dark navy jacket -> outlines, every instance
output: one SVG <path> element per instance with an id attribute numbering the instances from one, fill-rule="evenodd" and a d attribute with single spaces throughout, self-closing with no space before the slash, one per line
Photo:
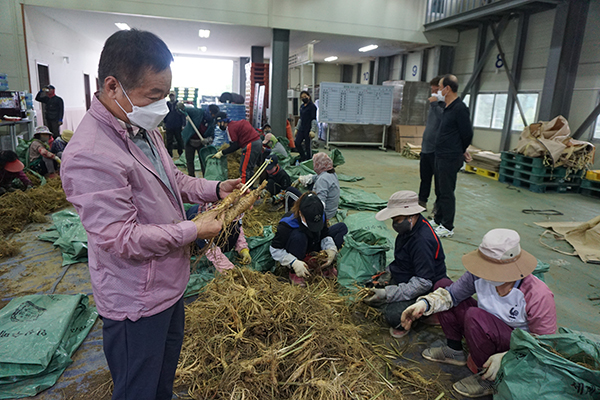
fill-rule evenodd
<path id="1" fill-rule="evenodd" d="M 411 278 L 415 276 L 429 280 L 434 284 L 439 280 L 446 277 L 445 257 L 441 242 L 435 233 L 428 221 L 420 215 L 415 225 L 411 231 L 404 235 L 398 235 L 395 242 L 394 261 L 388 266 L 395 284 L 408 283 Z"/>
<path id="2" fill-rule="evenodd" d="M 310 231 L 302 224 L 300 220 L 294 217 L 293 213 L 288 212 L 279 222 L 276 234 L 272 241 L 271 246 L 276 249 L 284 249 L 289 252 L 288 248 L 288 243 L 289 237 L 292 231 L 298 229 L 308 237 L 308 245 L 307 254 L 314 251 L 321 251 L 321 240 L 329 236 L 329 229 L 325 223 L 321 232 L 314 233 Z"/>

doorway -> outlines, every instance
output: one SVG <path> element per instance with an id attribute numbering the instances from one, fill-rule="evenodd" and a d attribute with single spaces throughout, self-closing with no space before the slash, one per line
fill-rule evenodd
<path id="1" fill-rule="evenodd" d="M 84 89 L 85 93 L 86 111 L 89 110 L 91 103 L 91 95 L 90 82 L 90 78 L 88 74 L 84 74 Z"/>

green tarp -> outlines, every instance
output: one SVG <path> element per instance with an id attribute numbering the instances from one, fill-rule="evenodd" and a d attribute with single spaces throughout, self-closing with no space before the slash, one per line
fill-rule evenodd
<path id="1" fill-rule="evenodd" d="M 292 180 L 293 181 L 297 180 L 299 176 L 304 175 L 316 175 L 312 167 L 312 160 L 308 160 L 298 165 L 290 165 L 284 168 Z M 310 167 L 306 164 L 310 162 Z"/>
<path id="2" fill-rule="evenodd" d="M 354 182 L 365 179 L 361 176 L 351 176 L 343 174 L 338 173 L 336 174 L 337 176 L 339 181 L 352 182 Z"/>
<path id="3" fill-rule="evenodd" d="M 94 307 L 88 306 L 88 296 L 80 295 L 31 295 L 12 299 L 0 312 L 0 399 L 6 399 L 33 396 L 55 384 L 59 377 L 72 362 L 71 357 L 84 340 L 94 324 L 98 315 Z"/>
<path id="4" fill-rule="evenodd" d="M 386 207 L 387 201 L 382 199 L 374 193 L 369 193 L 360 189 L 341 187 L 340 190 L 340 200 L 339 207 L 349 208 L 364 211 L 366 210 L 371 211 L 378 211 Z"/>
<path id="5" fill-rule="evenodd" d="M 504 357 L 496 381 L 497 394 L 494 395 L 494 400 L 590 400 L 600 398 L 600 340 L 597 335 L 594 339 L 590 339 L 591 335 L 560 328 L 558 334 L 533 337 L 528 333 L 517 328 L 511 333 L 510 350 Z"/>
<path id="6" fill-rule="evenodd" d="M 336 148 L 335 148 L 330 152 L 330 157 L 332 160 L 334 168 L 345 163 L 345 159 L 340 150 Z"/>
<path id="7" fill-rule="evenodd" d="M 222 181 L 227 180 L 228 176 L 228 165 L 226 155 L 219 159 L 211 157 L 219 151 L 213 146 L 206 146 L 201 149 L 199 156 L 203 158 L 206 165 L 206 169 L 204 172 L 204 178 L 208 180 L 213 180 Z"/>
<path id="8" fill-rule="evenodd" d="M 174 164 L 179 167 L 182 167 L 187 168 L 186 161 L 186 156 L 184 151 L 179 157 L 178 159 L 174 160 Z M 201 171 L 201 166 L 200 161 L 198 157 L 194 157 L 194 167 L 195 171 Z"/>
<path id="9" fill-rule="evenodd" d="M 60 248 L 62 253 L 63 259 L 62 265 L 64 266 L 80 262 L 87 262 L 87 235 L 78 215 L 72 211 L 65 210 L 52 214 L 53 225 L 49 228 L 47 232 L 37 236 L 41 240 L 51 242 Z"/>

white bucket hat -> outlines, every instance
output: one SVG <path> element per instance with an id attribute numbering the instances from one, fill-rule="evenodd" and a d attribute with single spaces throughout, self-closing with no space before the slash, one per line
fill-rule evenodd
<path id="1" fill-rule="evenodd" d="M 380 211 L 376 215 L 376 220 L 383 221 L 400 215 L 405 216 L 415 215 L 422 212 L 426 209 L 418 204 L 418 195 L 412 191 L 398 191 L 392 195 L 388 201 L 387 207 Z"/>
<path id="2" fill-rule="evenodd" d="M 531 274 L 537 265 L 537 261 L 536 257 L 521 249 L 520 244 L 520 236 L 516 231 L 507 229 L 494 229 L 485 234 L 478 249 L 472 252 L 465 254 L 462 258 L 463 264 L 467 270 L 477 277 L 497 282 L 510 282 L 519 280 Z"/>

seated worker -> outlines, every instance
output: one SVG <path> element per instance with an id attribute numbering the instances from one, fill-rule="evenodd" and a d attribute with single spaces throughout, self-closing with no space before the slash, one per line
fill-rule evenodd
<path id="1" fill-rule="evenodd" d="M 418 195 L 412 191 L 400 191 L 393 194 L 388 201 L 387 207 L 376 214 L 376 219 L 383 222 L 391 217 L 393 229 L 398 233 L 395 243 L 394 254 L 394 260 L 386 269 L 391 275 L 390 284 L 382 288 L 371 289 L 376 293 L 363 301 L 370 305 L 378 306 L 384 303 L 382 307 L 386 321 L 390 326 L 390 334 L 394 337 L 399 338 L 409 333 L 401 326 L 401 317 L 404 310 L 415 302 L 418 297 L 432 291 L 434 287 L 447 286 L 452 283 L 446 274 L 445 255 L 441 242 L 428 222 L 420 213 L 425 210 L 418 202 Z"/>
<path id="2" fill-rule="evenodd" d="M 310 276 L 309 267 L 305 261 L 310 257 L 310 253 L 324 250 L 327 254 L 327 261 L 320 267 L 327 268 L 332 264 L 337 254 L 338 250 L 342 247 L 344 235 L 349 231 L 345 223 L 338 223 L 328 228 L 326 223 L 323 204 L 315 192 L 306 192 L 295 202 L 291 211 L 284 215 L 278 225 L 277 232 L 270 246 L 270 251 L 273 259 L 281 264 L 290 268 L 290 280 L 295 284 L 304 285 L 304 278 Z M 337 272 L 334 268 L 330 273 L 337 277 Z"/>
<path id="3" fill-rule="evenodd" d="M 178 110 L 190 118 L 193 124 L 186 118 L 187 122 L 181 133 L 185 150 L 186 164 L 188 175 L 195 177 L 195 169 L 194 164 L 196 153 L 200 156 L 200 151 L 204 146 L 209 145 L 214 137 L 215 122 L 215 118 L 219 111 L 219 107 L 213 104 L 209 105 L 208 111 L 191 106 L 186 106 L 181 102 L 177 104 Z M 199 156 L 202 172 L 204 175 L 206 167 L 205 161 Z M 196 133 L 196 128 L 204 138 L 202 140 Z"/>
<path id="4" fill-rule="evenodd" d="M 212 157 L 220 158 L 224 155 L 232 153 L 241 148 L 242 150 L 242 156 L 240 162 L 240 171 L 242 183 L 246 183 L 253 175 L 254 169 L 259 160 L 262 153 L 262 143 L 258 133 L 247 120 L 233 121 L 228 120 L 226 112 L 219 112 L 216 117 L 217 124 L 221 130 L 226 131 L 230 140 L 230 145 L 227 149 L 218 152 Z"/>
<path id="5" fill-rule="evenodd" d="M 56 138 L 52 144 L 50 151 L 54 154 L 60 158 L 63 152 L 73 135 L 73 130 L 63 130 L 60 136 Z"/>
<path id="6" fill-rule="evenodd" d="M 242 258 L 241 263 L 245 265 L 251 263 L 252 259 L 250 255 L 248 245 L 246 241 L 242 225 L 242 218 L 240 217 L 237 221 L 233 222 L 227 241 L 222 247 L 216 246 L 206 252 L 206 256 L 220 274 L 225 272 L 235 267 L 223 253 L 236 250 Z M 208 205 L 201 207 L 198 203 L 186 211 L 186 218 L 190 220 L 194 219 L 199 212 L 206 211 Z M 200 250 L 208 243 L 205 239 L 197 239 L 195 242 Z"/>
<path id="7" fill-rule="evenodd" d="M 289 188 L 291 185 L 291 179 L 287 173 L 278 163 L 278 156 L 275 154 L 271 154 L 268 158 L 272 162 L 266 167 L 267 179 L 267 184 L 266 188 L 272 196 L 274 196 Z"/>
<path id="8" fill-rule="evenodd" d="M 410 329 L 412 322 L 423 315 L 437 314 L 447 340 L 447 345 L 425 349 L 422 354 L 427 360 L 456 365 L 468 365 L 474 374 L 455 383 L 453 388 L 463 396 L 478 397 L 492 394 L 494 382 L 500 366 L 502 358 L 509 349 L 511 333 L 516 327 L 535 335 L 555 334 L 557 327 L 556 309 L 553 294 L 543 281 L 532 275 L 537 263 L 536 257 L 521 249 L 519 233 L 508 229 L 493 229 L 484 236 L 478 249 L 463 256 L 462 261 L 467 270 L 463 276 L 446 288 L 439 288 L 432 293 L 419 298 L 416 303 L 406 309 L 402 315 L 402 325 L 406 330 Z M 463 336 L 470 351 L 469 358 L 465 356 L 461 342 Z M 472 298 L 472 294 L 477 294 L 478 301 Z M 476 373 L 483 368 L 483 373 Z"/>
<path id="9" fill-rule="evenodd" d="M 4 151 L 0 151 L 0 196 L 8 191 L 13 191 L 18 188 L 13 185 L 13 181 L 16 179 L 20 180 L 23 189 L 28 189 L 34 186 L 32 183 L 23 171 L 24 167 L 23 163 L 18 158 L 17 154 L 9 150 Z"/>
<path id="10" fill-rule="evenodd" d="M 300 183 L 317 193 L 319 197 L 325 205 L 326 218 L 329 220 L 335 216 L 337 212 L 340 198 L 340 187 L 338 178 L 331 159 L 326 153 L 318 153 L 313 156 L 313 168 L 317 175 L 306 175 L 299 178 Z"/>
<path id="11" fill-rule="evenodd" d="M 284 158 L 288 157 L 288 154 L 285 148 L 271 132 L 269 126 L 268 131 L 264 130 L 265 134 L 265 138 L 262 142 L 265 148 L 269 150 L 271 154 L 277 154 L 279 157 Z"/>
<path id="12" fill-rule="evenodd" d="M 33 140 L 29 147 L 28 155 L 29 159 L 29 168 L 44 176 L 51 178 L 56 176 L 55 162 L 60 164 L 60 158 L 51 152 L 50 153 L 48 143 L 52 134 L 46 126 L 38 126 L 35 131 Z"/>

